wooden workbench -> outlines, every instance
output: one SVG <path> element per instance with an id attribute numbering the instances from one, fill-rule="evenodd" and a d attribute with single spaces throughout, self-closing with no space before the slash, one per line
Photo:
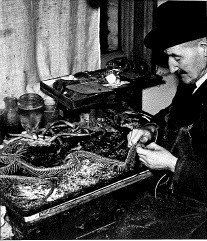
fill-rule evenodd
<path id="1" fill-rule="evenodd" d="M 141 198 L 146 190 L 153 186 L 153 177 L 152 173 L 148 171 L 145 171 L 139 174 L 136 174 L 130 177 L 111 184 L 82 196 L 53 207 L 30 216 L 24 217 L 9 206 L 7 207 L 9 215 L 15 235 L 15 239 L 75 239 L 86 238 L 92 234 L 105 227 L 108 227 L 115 224 L 120 215 L 125 212 L 132 202 L 137 198 Z"/>

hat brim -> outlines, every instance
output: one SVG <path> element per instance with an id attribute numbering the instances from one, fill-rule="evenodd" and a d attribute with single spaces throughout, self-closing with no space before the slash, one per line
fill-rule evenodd
<path id="1" fill-rule="evenodd" d="M 204 22 L 193 26 L 191 25 L 184 26 L 180 25 L 175 28 L 156 28 L 149 32 L 146 36 L 144 40 L 144 43 L 147 48 L 163 50 L 168 48 L 174 46 L 187 42 L 198 39 L 203 37 L 207 37 L 207 19 L 204 24 Z"/>

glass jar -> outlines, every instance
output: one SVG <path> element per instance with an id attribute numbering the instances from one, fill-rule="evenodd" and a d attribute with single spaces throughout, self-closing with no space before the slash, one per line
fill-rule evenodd
<path id="1" fill-rule="evenodd" d="M 26 131 L 29 134 L 34 134 L 38 133 L 40 123 L 42 119 L 44 111 L 44 102 L 43 98 L 39 95 L 34 93 L 26 93 L 28 94 L 24 94 L 18 98 L 18 105 L 20 120 L 22 126 Z"/>

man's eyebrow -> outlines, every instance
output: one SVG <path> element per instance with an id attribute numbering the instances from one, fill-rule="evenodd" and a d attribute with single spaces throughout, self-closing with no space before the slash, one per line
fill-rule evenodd
<path id="1" fill-rule="evenodd" d="M 165 53 L 166 55 L 174 57 L 180 57 L 182 56 L 174 53 L 168 54 L 166 51 Z"/>

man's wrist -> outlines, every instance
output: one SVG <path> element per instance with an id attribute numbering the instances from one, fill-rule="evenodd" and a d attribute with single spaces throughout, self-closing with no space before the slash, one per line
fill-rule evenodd
<path id="1" fill-rule="evenodd" d="M 174 173 L 175 172 L 175 168 L 178 158 L 173 156 L 173 158 L 171 159 L 169 164 L 168 167 L 169 170 Z"/>

